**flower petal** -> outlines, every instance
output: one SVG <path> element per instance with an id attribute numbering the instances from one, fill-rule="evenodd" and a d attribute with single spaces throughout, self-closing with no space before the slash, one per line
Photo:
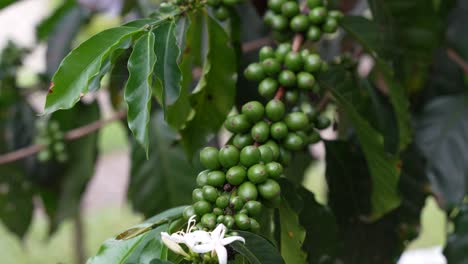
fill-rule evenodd
<path id="1" fill-rule="evenodd" d="M 161 232 L 161 239 L 166 246 L 171 250 L 176 253 L 182 255 L 186 257 L 190 257 L 189 256 L 178 243 L 172 240 L 170 235 L 169 234 L 165 232 Z"/>
<path id="2" fill-rule="evenodd" d="M 185 243 L 185 240 L 184 236 L 181 235 L 176 233 L 174 233 L 170 236 L 169 240 L 170 239 L 175 242 L 180 244 L 181 243 Z"/>
<path id="3" fill-rule="evenodd" d="M 209 252 L 215 249 L 215 248 L 214 244 L 210 242 L 211 243 L 206 243 L 195 245 L 191 248 L 191 250 L 197 253 L 204 253 Z"/>
<path id="4" fill-rule="evenodd" d="M 211 237 L 214 239 L 218 239 L 218 240 L 223 238 L 226 228 L 223 224 L 219 224 L 211 233 Z"/>
<path id="5" fill-rule="evenodd" d="M 209 233 L 205 231 L 198 230 L 191 233 L 189 233 L 184 236 L 185 240 L 185 244 L 190 248 L 192 249 L 195 245 L 200 244 L 212 243 L 211 242 L 211 238 Z"/>
<path id="6" fill-rule="evenodd" d="M 245 243 L 245 239 L 243 237 L 239 236 L 231 236 L 229 237 L 224 238 L 221 240 L 221 244 L 223 245 L 227 245 L 235 241 L 240 241 L 244 243 Z"/>
<path id="7" fill-rule="evenodd" d="M 215 247 L 215 250 L 218 257 L 218 260 L 219 264 L 227 264 L 227 251 L 225 247 L 219 244 Z"/>

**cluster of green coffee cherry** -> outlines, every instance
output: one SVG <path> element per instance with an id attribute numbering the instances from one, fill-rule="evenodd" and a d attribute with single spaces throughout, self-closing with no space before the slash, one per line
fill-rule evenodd
<path id="1" fill-rule="evenodd" d="M 286 36 L 290 35 L 290 32 L 302 33 L 306 35 L 309 40 L 318 41 L 321 37 L 322 33 L 335 33 L 338 27 L 338 20 L 342 18 L 343 14 L 339 11 L 335 10 L 328 11 L 323 0 L 307 0 L 307 7 L 302 8 L 296 0 L 268 0 L 268 11 L 265 13 L 264 20 L 266 24 L 272 27 L 274 35 L 279 36 Z"/>
<path id="2" fill-rule="evenodd" d="M 46 162 L 53 159 L 59 162 L 65 162 L 68 160 L 68 156 L 64 142 L 64 133 L 60 130 L 60 126 L 58 122 L 53 120 L 48 121 L 44 120 L 40 120 L 36 122 L 37 134 L 35 139 L 35 143 L 46 146 L 46 148 L 42 149 L 37 155 L 37 159 L 41 162 Z"/>
<path id="3" fill-rule="evenodd" d="M 207 4 L 213 8 L 213 13 L 215 17 L 221 21 L 224 21 L 229 18 L 230 10 L 233 7 L 237 4 L 243 1 L 241 0 L 207 0 Z"/>

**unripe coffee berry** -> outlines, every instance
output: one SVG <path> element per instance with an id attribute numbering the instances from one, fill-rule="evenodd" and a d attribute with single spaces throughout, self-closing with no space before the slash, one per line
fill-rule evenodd
<path id="1" fill-rule="evenodd" d="M 233 166 L 238 164 L 239 160 L 240 152 L 236 147 L 231 145 L 227 145 L 220 149 L 218 156 L 219 161 L 221 165 L 225 168 L 229 168 Z"/>
<path id="2" fill-rule="evenodd" d="M 281 31 L 286 29 L 288 25 L 288 22 L 287 18 L 281 15 L 276 15 L 271 18 L 271 27 L 275 30 Z"/>
<path id="3" fill-rule="evenodd" d="M 264 165 L 262 164 L 256 164 L 254 165 L 248 169 L 247 174 L 249 181 L 256 184 L 264 182 L 268 177 L 268 174 Z"/>
<path id="4" fill-rule="evenodd" d="M 315 84 L 315 77 L 311 74 L 307 72 L 299 72 L 301 73 L 297 74 L 297 86 L 302 89 L 312 90 Z"/>
<path id="5" fill-rule="evenodd" d="M 243 148 L 240 155 L 240 163 L 246 167 L 249 167 L 260 162 L 261 154 L 257 147 L 253 146 L 247 146 Z"/>
<path id="6" fill-rule="evenodd" d="M 282 14 L 287 17 L 290 18 L 298 14 L 300 10 L 299 7 L 298 3 L 295 1 L 288 1 L 282 4 L 281 10 Z"/>
<path id="7" fill-rule="evenodd" d="M 268 58 L 263 61 L 262 64 L 265 74 L 269 76 L 274 76 L 278 74 L 281 70 L 281 66 L 277 59 L 272 58 Z"/>
<path id="8" fill-rule="evenodd" d="M 337 20 L 339 20 L 343 18 L 344 16 L 342 12 L 338 10 L 333 10 L 328 12 L 328 16 Z"/>
<path id="9" fill-rule="evenodd" d="M 258 87 L 258 91 L 260 95 L 268 99 L 272 99 L 277 91 L 279 85 L 277 81 L 271 78 L 267 78 L 260 82 L 260 83 Z"/>
<path id="10" fill-rule="evenodd" d="M 225 180 L 225 176 L 224 172 L 220 171 L 213 171 L 208 173 L 207 182 L 208 185 L 216 187 L 222 187 L 224 184 Z"/>
<path id="11" fill-rule="evenodd" d="M 330 119 L 325 116 L 321 115 L 319 116 L 318 116 L 315 122 L 315 125 L 317 129 L 321 130 L 326 128 L 330 126 L 331 124 L 331 123 Z"/>
<path id="12" fill-rule="evenodd" d="M 316 72 L 320 70 L 322 65 L 322 61 L 319 55 L 317 54 L 311 54 L 307 56 L 304 61 L 304 70 L 308 72 L 312 73 Z"/>
<path id="13" fill-rule="evenodd" d="M 289 90 L 285 92 L 284 99 L 286 103 L 290 105 L 294 105 L 298 102 L 299 96 L 299 94 L 297 90 Z"/>
<path id="14" fill-rule="evenodd" d="M 227 182 L 233 185 L 238 185 L 242 183 L 245 179 L 247 175 L 246 169 L 244 167 L 240 166 L 233 166 L 235 167 L 231 167 L 226 173 L 226 178 Z"/>
<path id="15" fill-rule="evenodd" d="M 265 76 L 262 65 L 258 63 L 252 63 L 245 69 L 244 73 L 245 77 L 249 80 L 257 81 L 261 81 Z"/>
<path id="16" fill-rule="evenodd" d="M 286 149 L 290 150 L 297 151 L 303 148 L 304 144 L 304 141 L 298 134 L 294 133 L 288 133 L 288 134 L 284 140 L 283 144 Z"/>
<path id="17" fill-rule="evenodd" d="M 250 221 L 249 217 L 245 214 L 243 214 L 239 213 L 234 216 L 236 226 L 240 229 L 243 230 L 248 230 L 250 227 Z"/>
<path id="18" fill-rule="evenodd" d="M 203 192 L 202 189 L 198 188 L 197 188 L 192 191 L 192 200 L 195 202 L 205 200 L 203 196 Z"/>
<path id="19" fill-rule="evenodd" d="M 314 131 L 308 136 L 308 143 L 310 144 L 314 144 L 320 141 L 321 139 L 321 138 L 320 134 Z"/>
<path id="20" fill-rule="evenodd" d="M 284 60 L 286 68 L 290 69 L 292 71 L 299 71 L 301 70 L 303 66 L 303 62 L 302 57 L 300 53 L 291 51 L 286 55 Z"/>
<path id="21" fill-rule="evenodd" d="M 282 147 L 283 148 L 280 148 L 279 162 L 282 164 L 287 165 L 291 162 L 292 156 L 289 150 L 286 149 Z"/>
<path id="22" fill-rule="evenodd" d="M 259 52 L 259 57 L 260 61 L 263 61 L 269 58 L 274 58 L 275 56 L 275 52 L 272 47 L 268 46 L 265 46 L 261 48 Z"/>
<path id="23" fill-rule="evenodd" d="M 289 130 L 296 131 L 301 130 L 306 128 L 308 124 L 308 119 L 307 115 L 301 112 L 294 112 L 287 115 L 284 120 Z"/>
<path id="24" fill-rule="evenodd" d="M 213 214 L 217 216 L 223 215 L 224 211 L 220 208 L 217 208 L 217 207 L 213 209 Z"/>
<path id="25" fill-rule="evenodd" d="M 310 26 L 307 32 L 307 39 L 308 39 L 312 41 L 316 41 L 320 40 L 321 36 L 321 31 L 319 27 L 315 26 Z"/>
<path id="26" fill-rule="evenodd" d="M 213 229 L 216 225 L 216 221 L 217 217 L 216 215 L 211 213 L 206 213 L 208 214 L 204 214 L 201 219 L 201 224 L 202 222 L 203 226 L 209 229 Z"/>
<path id="27" fill-rule="evenodd" d="M 263 104 L 257 101 L 250 101 L 242 106 L 242 114 L 244 114 L 250 122 L 254 123 L 262 119 L 264 115 L 265 110 Z"/>
<path id="28" fill-rule="evenodd" d="M 307 16 L 300 14 L 295 16 L 294 16 L 291 21 L 290 24 L 291 29 L 296 32 L 301 32 L 306 31 L 309 25 L 309 21 L 307 17 Z"/>
<path id="29" fill-rule="evenodd" d="M 270 128 L 270 133 L 273 138 L 279 140 L 283 139 L 287 135 L 288 131 L 288 129 L 287 125 L 283 122 L 275 122 L 277 123 L 273 123 Z"/>
<path id="30" fill-rule="evenodd" d="M 228 8 L 222 5 L 215 8 L 214 9 L 214 13 L 215 17 L 221 21 L 224 21 L 229 18 L 229 12 Z"/>
<path id="31" fill-rule="evenodd" d="M 239 186 L 239 187 L 237 191 L 238 196 L 245 201 L 252 201 L 257 199 L 258 195 L 257 189 L 255 185 L 252 183 L 248 181 L 243 183 Z"/>
<path id="32" fill-rule="evenodd" d="M 217 222 L 219 224 L 224 223 L 225 219 L 225 216 L 224 215 L 220 215 L 218 216 L 217 217 L 216 223 Z"/>
<path id="33" fill-rule="evenodd" d="M 280 187 L 278 183 L 274 180 L 270 179 L 268 179 L 263 183 L 258 185 L 258 190 L 261 196 L 265 199 L 269 200 L 274 199 L 274 198 L 279 196 L 280 194 Z"/>
<path id="34" fill-rule="evenodd" d="M 310 10 L 309 15 L 309 20 L 314 24 L 320 24 L 325 21 L 325 20 L 327 17 L 327 12 L 326 8 L 319 6 L 321 7 L 316 7 Z"/>
<path id="35" fill-rule="evenodd" d="M 273 179 L 277 179 L 282 175 L 284 170 L 282 165 L 280 163 L 276 162 L 270 162 L 265 165 L 265 167 L 269 177 Z"/>
<path id="36" fill-rule="evenodd" d="M 326 33 L 333 33 L 337 30 L 338 26 L 338 23 L 336 19 L 331 17 L 328 17 L 325 21 L 323 25 L 322 26 L 323 31 Z"/>
<path id="37" fill-rule="evenodd" d="M 241 149 L 245 147 L 246 146 L 251 145 L 254 141 L 251 136 L 250 134 L 236 134 L 236 136 L 234 136 L 233 143 L 233 145 L 239 149 Z"/>
<path id="38" fill-rule="evenodd" d="M 225 215 L 224 218 L 224 225 L 229 229 L 230 229 L 234 226 L 235 222 L 234 217 L 233 217 L 230 215 Z"/>
<path id="39" fill-rule="evenodd" d="M 250 218 L 250 230 L 255 233 L 259 232 L 260 230 L 260 225 L 257 220 L 256 220 L 252 218 Z"/>
<path id="40" fill-rule="evenodd" d="M 319 6 L 323 6 L 323 0 L 307 0 L 307 7 L 308 5 L 309 9 L 312 9 Z"/>
<path id="41" fill-rule="evenodd" d="M 225 123 L 225 125 L 226 129 L 233 133 L 244 133 L 248 131 L 250 129 L 251 125 L 246 116 L 242 114 L 238 114 L 240 115 L 235 115 L 228 117 Z"/>
<path id="42" fill-rule="evenodd" d="M 200 172 L 197 177 L 196 180 L 197 184 L 199 187 L 203 187 L 203 186 L 207 185 L 207 181 L 208 173 L 211 171 L 209 170 L 205 170 L 201 172 Z"/>
<path id="43" fill-rule="evenodd" d="M 233 196 L 235 197 L 231 197 L 230 201 L 230 205 L 233 209 L 237 211 L 237 210 L 241 210 L 244 205 L 244 201 L 238 196 Z"/>
<path id="44" fill-rule="evenodd" d="M 246 209 L 249 215 L 252 216 L 258 216 L 261 212 L 262 208 L 262 204 L 261 203 L 257 201 L 252 200 L 247 202 L 246 202 L 244 206 L 244 209 Z"/>
<path id="45" fill-rule="evenodd" d="M 258 148 L 261 154 L 261 160 L 263 163 L 267 163 L 273 161 L 273 152 L 270 146 L 266 145 L 263 145 Z"/>
<path id="46" fill-rule="evenodd" d="M 286 0 L 268 0 L 268 5 L 269 9 L 270 9 L 278 13 L 280 13 L 281 12 L 281 8 L 284 2 L 285 4 Z"/>
<path id="47" fill-rule="evenodd" d="M 282 70 L 279 75 L 278 80 L 281 85 L 285 87 L 291 87 L 295 86 L 296 82 L 296 78 L 295 73 L 289 70 Z"/>
<path id="48" fill-rule="evenodd" d="M 197 201 L 193 206 L 193 207 L 195 211 L 198 216 L 201 216 L 212 211 L 212 207 L 210 203 L 206 201 Z"/>
<path id="49" fill-rule="evenodd" d="M 284 103 L 280 100 L 276 100 L 276 99 L 268 102 L 265 108 L 265 113 L 268 119 L 274 122 L 279 121 L 283 119 L 286 109 Z"/>
<path id="50" fill-rule="evenodd" d="M 183 214 L 183 216 L 185 220 L 187 220 L 191 218 L 192 216 L 196 215 L 196 213 L 193 207 L 194 206 L 188 206 L 184 209 Z"/>
<path id="51" fill-rule="evenodd" d="M 270 140 L 263 145 L 265 146 L 269 146 L 273 153 L 273 160 L 277 160 L 279 158 L 280 154 L 280 149 L 278 145 L 275 141 L 271 140 Z"/>
<path id="52" fill-rule="evenodd" d="M 215 205 L 216 203 L 216 207 L 223 209 L 227 207 L 229 204 L 229 200 L 227 196 L 226 195 L 223 195 L 219 196 L 216 200 Z"/>
<path id="53" fill-rule="evenodd" d="M 253 139 L 257 142 L 262 143 L 268 140 L 269 136 L 270 129 L 268 124 L 264 121 L 259 121 L 252 127 L 251 134 Z"/>
<path id="54" fill-rule="evenodd" d="M 218 149 L 213 147 L 205 147 L 200 153 L 200 161 L 203 166 L 208 169 L 213 170 L 217 169 L 221 166 L 218 160 Z"/>
<path id="55" fill-rule="evenodd" d="M 287 53 L 291 51 L 292 49 L 292 48 L 291 44 L 287 43 L 281 43 L 277 48 L 275 54 L 276 59 L 280 62 L 282 62 Z"/>
<path id="56" fill-rule="evenodd" d="M 217 189 L 211 186 L 204 186 L 202 191 L 203 193 L 203 198 L 207 201 L 214 203 L 218 197 L 218 193 Z"/>

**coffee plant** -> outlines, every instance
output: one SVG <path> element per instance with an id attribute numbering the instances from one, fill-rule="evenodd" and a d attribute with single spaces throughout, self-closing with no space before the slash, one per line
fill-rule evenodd
<path id="1" fill-rule="evenodd" d="M 84 7 L 73 1 L 67 1 L 37 27 L 37 38 L 48 43 L 48 68 L 42 79 L 49 82 L 44 112 L 38 119 L 16 82 L 16 72 L 26 51 L 11 44 L 3 51 L 0 67 L 0 136 L 2 153 L 20 149 L 35 143 L 30 155 L 19 158 L 0 157 L 1 184 L 9 184 L 19 201 L 0 189 L 0 217 L 8 228 L 20 236 L 24 235 L 32 216 L 32 197 L 40 197 L 51 222 L 52 233 L 64 219 L 79 214 L 80 198 L 93 172 L 97 156 L 97 131 L 81 129 L 100 118 L 97 102 L 81 99 L 106 85 L 118 118 L 126 118 L 131 146 L 131 164 L 128 197 L 134 209 L 150 218 L 143 223 L 129 229 L 106 241 L 89 263 L 395 263 L 408 244 L 418 236 L 421 211 L 427 198 L 433 196 L 455 227 L 448 231 L 444 253 L 449 263 L 466 263 L 468 214 L 467 122 L 468 44 L 463 34 L 468 15 L 468 5 L 462 0 L 435 1 L 371 0 L 365 1 L 297 0 L 173 0 L 157 4 L 126 1 L 121 14 L 141 17 L 96 34 L 70 51 L 78 29 L 100 10 Z M 306 171 L 315 158 L 311 149 L 322 146 L 326 162 L 327 202 L 319 202 L 307 183 Z M 21 208 L 21 215 L 10 209 L 12 202 Z M 57 50 L 57 43 L 66 41 L 65 47 Z"/>

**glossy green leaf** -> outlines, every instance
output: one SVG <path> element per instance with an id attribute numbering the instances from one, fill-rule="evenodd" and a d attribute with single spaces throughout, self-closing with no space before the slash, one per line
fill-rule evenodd
<path id="1" fill-rule="evenodd" d="M 373 189 L 371 198 L 372 204 L 372 214 L 370 217 L 375 220 L 399 206 L 400 200 L 398 191 L 399 173 L 397 169 L 398 158 L 386 152 L 382 135 L 374 128 L 369 123 L 357 110 L 352 102 L 343 95 L 342 91 L 354 84 L 349 80 L 350 76 L 339 68 L 334 68 L 334 70 L 330 71 L 327 76 L 322 76 L 323 78 L 321 82 L 323 86 L 328 88 L 335 98 L 338 104 L 352 124 L 364 152 L 372 179 L 372 183 Z"/>
<path id="2" fill-rule="evenodd" d="M 406 96 L 404 88 L 395 80 L 387 62 L 389 55 L 392 51 L 392 46 L 387 44 L 388 38 L 390 33 L 383 30 L 374 22 L 363 17 L 357 16 L 346 16 L 341 23 L 342 27 L 359 42 L 363 45 L 366 50 L 377 60 L 377 65 L 382 71 L 384 79 L 388 87 L 390 101 L 392 104 L 397 117 L 399 132 L 399 150 L 404 150 L 411 141 L 412 135 L 412 130 L 409 109 L 409 102 Z"/>
<path id="3" fill-rule="evenodd" d="M 47 96 L 45 113 L 51 113 L 57 110 L 70 108 L 78 102 L 82 94 L 86 94 L 90 82 L 95 76 L 99 74 L 103 63 L 114 49 L 118 47 L 122 42 L 126 41 L 134 35 L 142 31 L 133 27 L 118 27 L 106 30 L 92 37 L 73 50 L 63 61 L 52 79 L 53 87 L 53 92 Z"/>
<path id="4" fill-rule="evenodd" d="M 242 255 L 248 260 L 250 264 L 258 264 L 269 263 L 274 264 L 281 263 L 285 263 L 278 250 L 269 241 L 262 237 L 252 233 L 244 231 L 236 231 L 245 239 L 246 243 L 245 244 L 241 242 L 237 241 L 233 242 L 231 246 L 235 251 Z"/>
<path id="5" fill-rule="evenodd" d="M 132 158 L 128 196 L 134 208 L 148 216 L 174 206 L 190 203 L 192 190 L 195 186 L 195 179 L 198 172 L 187 160 L 181 145 L 177 143 L 177 134 L 175 130 L 169 127 L 165 121 L 161 111 L 157 111 L 152 114 L 149 133 L 150 137 L 150 145 L 149 160 L 147 160 L 144 151 L 135 144 L 132 145 L 131 160 Z"/>
<path id="6" fill-rule="evenodd" d="M 443 207 L 448 209 L 460 203 L 468 191 L 468 158 L 465 154 L 468 150 L 468 136 L 466 132 L 468 128 L 468 121 L 466 117 L 468 114 L 468 101 L 466 93 L 455 96 L 449 96 L 439 97 L 431 101 L 426 105 L 421 113 L 416 116 L 416 143 L 423 152 L 425 157 L 428 161 L 427 168 L 428 177 L 431 183 L 433 190 L 438 196 L 438 200 Z"/>
<path id="7" fill-rule="evenodd" d="M 152 32 L 148 32 L 137 41 L 128 62 L 129 77 L 125 89 L 124 98 L 128 106 L 127 119 L 128 117 L 128 125 L 136 139 L 143 147 L 148 154 L 149 141 L 149 137 L 148 133 L 149 127 L 151 107 L 152 89 L 152 76 L 157 58 L 153 48 L 155 43 L 155 37 Z"/>
<path id="8" fill-rule="evenodd" d="M 187 89 L 182 89 L 181 83 L 182 79 L 181 71 L 177 62 L 180 55 L 180 49 L 178 45 L 176 37 L 177 23 L 171 21 L 158 26 L 154 31 L 156 38 L 155 52 L 158 58 L 155 68 L 155 72 L 157 79 L 155 90 L 160 101 L 162 101 L 165 112 L 165 118 L 170 125 L 176 128 L 180 128 L 184 124 L 191 109 Z"/>
<path id="9" fill-rule="evenodd" d="M 284 259 L 285 263 L 306 263 L 306 255 L 302 248 L 305 238 L 306 232 L 299 222 L 299 218 L 297 214 L 290 207 L 287 202 L 283 202 L 280 206 L 279 211 L 280 222 L 281 228 L 281 254 Z"/>
<path id="10" fill-rule="evenodd" d="M 454 228 L 453 232 L 448 236 L 447 243 L 444 250 L 444 254 L 447 259 L 447 263 L 456 264 L 466 264 L 466 253 L 468 250 L 468 205 L 466 203 L 460 206 L 459 211 L 456 216 L 453 220 Z"/>
<path id="11" fill-rule="evenodd" d="M 47 163 L 37 163 L 34 171 L 35 175 L 34 179 L 38 187 L 47 214 L 50 219 L 50 231 L 54 232 L 60 223 L 66 219 L 75 216 L 80 210 L 81 199 L 88 183 L 95 171 L 95 166 L 98 154 L 98 132 L 94 132 L 78 139 L 68 142 L 66 146 L 66 152 L 69 158 L 65 163 L 59 163 L 52 160 Z M 97 101 L 89 105 L 82 103 L 77 104 L 74 108 L 68 111 L 62 111 L 54 113 L 50 118 L 59 122 L 61 131 L 67 131 L 94 122 L 100 118 L 100 113 Z"/>
<path id="12" fill-rule="evenodd" d="M 192 105 L 195 113 L 193 117 L 181 132 L 184 145 L 189 156 L 191 156 L 206 143 L 208 139 L 218 131 L 232 107 L 234 103 L 236 74 L 237 69 L 234 50 L 229 46 L 229 38 L 220 25 L 207 15 L 206 19 L 208 38 L 208 51 L 205 63 L 203 69 L 203 75 L 196 88 L 191 98 Z"/>
<path id="13" fill-rule="evenodd" d="M 165 224 L 154 229 L 139 236 L 126 240 L 117 240 L 113 238 L 109 239 L 101 246 L 96 255 L 88 260 L 86 264 L 105 264 L 112 263 L 119 264 L 150 263 L 152 262 L 140 262 L 142 256 L 146 256 L 141 252 L 144 252 L 146 247 L 155 246 L 151 248 L 155 251 L 153 254 L 161 254 L 162 247 L 159 247 L 160 239 L 160 233 L 168 230 L 169 225 Z M 154 223 L 166 219 L 173 219 L 181 217 L 184 206 L 171 209 L 163 212 L 149 219 L 144 223 L 137 226 L 134 228 L 144 228 L 150 226 Z"/>
<path id="14" fill-rule="evenodd" d="M 306 150 L 295 152 L 292 153 L 292 158 L 290 163 L 285 168 L 284 175 L 290 180 L 296 183 L 302 183 L 303 180 L 305 176 L 306 169 L 311 165 L 312 159 L 313 159 L 308 150 L 307 148 Z"/>

